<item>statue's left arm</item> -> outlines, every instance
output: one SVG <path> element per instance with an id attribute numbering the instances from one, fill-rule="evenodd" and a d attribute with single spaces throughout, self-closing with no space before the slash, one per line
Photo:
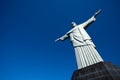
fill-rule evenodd
<path id="1" fill-rule="evenodd" d="M 83 23 L 81 24 L 83 28 L 86 28 L 96 20 L 96 19 L 93 15 L 92 17 Z"/>
<path id="2" fill-rule="evenodd" d="M 92 23 L 96 20 L 96 16 L 101 12 L 101 9 L 99 10 L 89 19 L 83 23 L 82 22 L 82 27 L 85 28 L 86 28 Z"/>

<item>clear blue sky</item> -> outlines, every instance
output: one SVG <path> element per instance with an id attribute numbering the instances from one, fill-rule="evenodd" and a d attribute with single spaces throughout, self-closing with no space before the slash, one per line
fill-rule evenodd
<path id="1" fill-rule="evenodd" d="M 71 22 L 74 21 L 79 24 L 85 21 L 91 17 L 97 9 L 102 9 L 102 13 L 98 16 L 97 17 L 96 21 L 87 29 L 87 31 L 90 35 L 96 46 L 98 51 L 105 61 L 111 62 L 116 65 L 120 66 L 120 19 L 120 10 L 119 6 L 120 1 L 118 0 L 1 0 L 0 3 L 0 80 L 70 80 L 72 75 L 73 71 L 77 69 L 74 52 L 74 50 L 69 40 L 62 42 L 55 43 L 54 40 L 59 37 L 63 35 L 70 29 L 71 29 Z"/>

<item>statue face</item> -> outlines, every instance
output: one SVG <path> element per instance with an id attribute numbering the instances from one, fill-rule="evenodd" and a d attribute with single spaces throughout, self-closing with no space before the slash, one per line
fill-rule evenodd
<path id="1" fill-rule="evenodd" d="M 78 25 L 74 22 L 72 22 L 72 27 L 74 27 Z"/>

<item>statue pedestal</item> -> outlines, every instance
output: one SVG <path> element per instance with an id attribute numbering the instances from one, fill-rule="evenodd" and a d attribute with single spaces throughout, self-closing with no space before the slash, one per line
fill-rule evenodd
<path id="1" fill-rule="evenodd" d="M 118 67 L 109 62 L 100 62 L 95 64 L 94 64 L 90 66 L 77 70 L 74 71 L 72 76 L 71 80 L 120 80 L 120 67 Z"/>

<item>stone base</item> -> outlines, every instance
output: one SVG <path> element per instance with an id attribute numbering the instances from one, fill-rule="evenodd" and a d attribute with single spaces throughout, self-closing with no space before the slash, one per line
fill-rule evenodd
<path id="1" fill-rule="evenodd" d="M 74 71 L 74 72 L 72 76 L 71 80 L 120 80 L 120 67 L 118 67 L 112 64 L 113 63 L 105 62 L 101 62 L 97 63 L 93 65 L 87 67 Z"/>

